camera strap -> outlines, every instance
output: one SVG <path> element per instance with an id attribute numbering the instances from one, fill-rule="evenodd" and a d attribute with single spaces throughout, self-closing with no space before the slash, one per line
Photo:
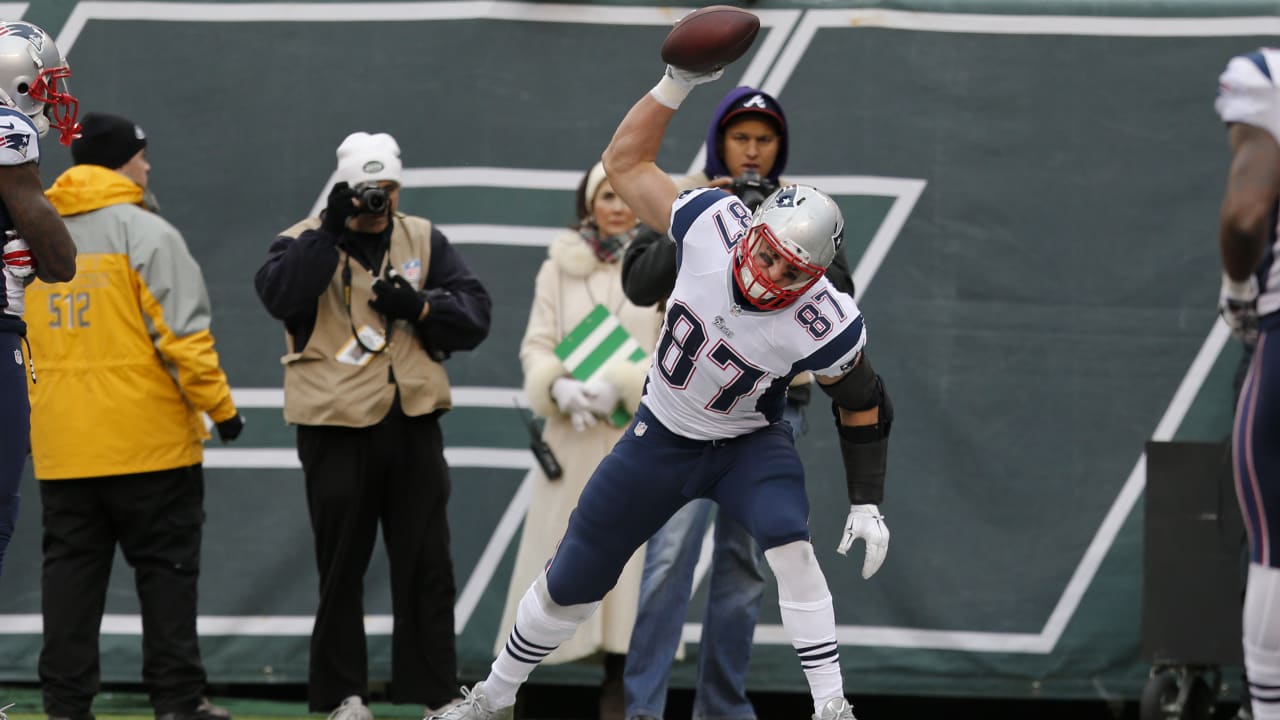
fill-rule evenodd
<path id="1" fill-rule="evenodd" d="M 379 348 L 375 349 L 368 347 L 363 341 L 355 326 L 351 310 L 351 296 L 352 274 L 350 263 L 350 252 L 344 252 L 344 266 L 342 272 L 342 286 L 344 303 L 348 316 L 349 326 L 356 342 L 363 351 L 372 354 L 380 354 L 390 346 L 389 337 L 384 329 L 385 340 Z M 378 273 L 378 277 L 384 275 L 390 266 L 390 249 L 388 248 L 386 255 L 386 261 L 382 270 Z"/>

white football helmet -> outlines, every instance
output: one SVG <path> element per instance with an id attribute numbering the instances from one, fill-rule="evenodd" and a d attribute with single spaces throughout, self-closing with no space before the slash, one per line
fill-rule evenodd
<path id="1" fill-rule="evenodd" d="M 775 191 L 757 208 L 746 236 L 738 245 L 734 263 L 734 276 L 739 288 L 751 304 L 760 309 L 771 310 L 786 306 L 799 297 L 821 277 L 834 258 L 843 240 L 844 221 L 840 209 L 829 196 L 813 187 L 804 185 L 787 185 Z M 783 267 L 774 268 L 775 263 L 784 263 Z"/>
<path id="2" fill-rule="evenodd" d="M 71 74 L 69 66 L 49 34 L 37 26 L 24 21 L 2 21 L 0 25 L 0 104 L 17 109 L 31 118 L 42 136 L 51 126 L 59 130 L 59 141 L 68 146 L 80 129 L 76 119 L 78 112 L 78 101 L 67 91 L 66 80 Z"/>

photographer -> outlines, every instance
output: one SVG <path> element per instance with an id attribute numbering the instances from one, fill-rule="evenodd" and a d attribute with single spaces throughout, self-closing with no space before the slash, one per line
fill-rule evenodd
<path id="1" fill-rule="evenodd" d="M 680 640 L 701 543 L 710 518 L 711 502 L 697 499 L 680 510 L 648 543 L 637 618 L 625 670 L 627 719 L 663 718 L 670 666 Z M 760 551 L 747 530 L 724 517 L 716 523 L 708 603 L 702 633 L 693 718 L 752 718 L 756 716 L 744 688 L 754 629 L 764 587 Z M 788 154 L 787 120 L 777 99 L 755 88 L 742 86 L 729 91 L 720 104 L 708 130 L 704 171 L 676 181 L 681 188 L 722 187 L 737 195 L 753 210 L 780 185 Z M 674 288 L 677 271 L 676 244 L 669 238 L 644 227 L 627 248 L 622 267 L 622 284 L 627 297 L 638 306 L 664 301 Z M 809 402 L 811 374 L 802 372 L 789 387 L 784 417 L 798 438 L 804 427 L 803 407 Z M 853 295 L 853 284 L 842 250 L 825 272 L 838 290 Z"/>
<path id="2" fill-rule="evenodd" d="M 425 705 L 428 714 L 454 699 L 457 687 L 453 606 L 456 594 L 446 514 L 450 485 L 438 417 L 451 406 L 449 382 L 442 362 L 453 352 L 474 349 L 489 333 L 491 302 L 486 290 L 443 235 L 429 220 L 398 212 L 401 165 L 399 146 L 390 135 L 354 132 L 337 149 L 338 164 L 323 215 L 303 220 L 276 237 L 254 283 L 266 310 L 285 323 L 288 347 L 284 362 L 284 420 L 297 426 L 297 447 L 304 474 L 320 582 L 320 597 L 311 642 L 308 704 L 313 712 L 331 712 L 333 720 L 371 720 L 362 597 L 363 580 L 380 521 L 390 562 L 393 615 L 391 702 Z"/>

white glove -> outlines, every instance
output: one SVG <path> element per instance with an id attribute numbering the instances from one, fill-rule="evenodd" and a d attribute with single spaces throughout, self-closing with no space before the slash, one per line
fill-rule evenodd
<path id="1" fill-rule="evenodd" d="M 579 409 L 569 413 L 570 419 L 572 426 L 576 432 L 581 432 L 590 427 L 593 427 L 597 422 L 596 416 L 590 409 Z"/>
<path id="2" fill-rule="evenodd" d="M 560 410 L 568 415 L 578 411 L 590 411 L 590 399 L 586 391 L 586 386 L 580 381 L 566 377 L 562 377 L 555 380 L 551 387 L 551 394 Z"/>
<path id="3" fill-rule="evenodd" d="M 598 378 L 585 384 L 584 389 L 588 397 L 589 409 L 594 413 L 602 417 L 609 417 L 616 408 L 619 402 L 619 392 L 613 384 L 605 380 Z"/>
<path id="4" fill-rule="evenodd" d="M 668 65 L 663 77 L 649 93 L 659 103 L 674 110 L 678 108 L 683 101 L 696 85 L 714 81 L 723 75 L 723 68 L 710 72 L 699 73 L 678 68 Z"/>
<path id="5" fill-rule="evenodd" d="M 855 540 L 860 539 L 865 540 L 866 552 L 862 573 L 863 579 L 870 578 L 879 569 L 886 556 L 890 533 L 876 504 L 864 504 L 852 505 L 837 552 L 842 555 L 846 554 Z"/>
<path id="6" fill-rule="evenodd" d="M 1235 281 L 1224 273 L 1218 303 L 1219 312 L 1235 337 L 1252 346 L 1256 344 L 1258 336 L 1258 317 L 1256 305 L 1259 289 L 1256 277 L 1251 275 L 1246 281 Z"/>

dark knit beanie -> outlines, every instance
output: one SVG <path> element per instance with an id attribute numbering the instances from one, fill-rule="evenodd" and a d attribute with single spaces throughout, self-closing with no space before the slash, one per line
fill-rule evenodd
<path id="1" fill-rule="evenodd" d="M 146 146 L 146 136 L 142 129 L 125 118 L 103 113 L 88 113 L 81 120 L 81 135 L 71 143 L 70 150 L 74 164 L 87 164 L 103 166 L 113 170 L 121 167 Z"/>

